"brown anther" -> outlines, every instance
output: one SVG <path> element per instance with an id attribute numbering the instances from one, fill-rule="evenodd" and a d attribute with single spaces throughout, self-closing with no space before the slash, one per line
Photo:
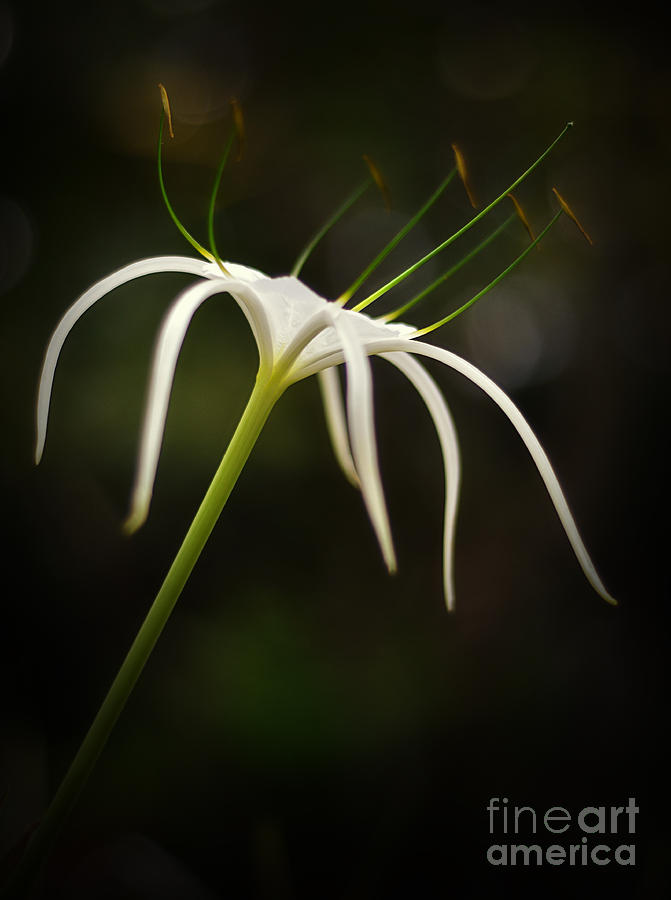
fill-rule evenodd
<path id="1" fill-rule="evenodd" d="M 475 210 L 478 205 L 473 190 L 472 190 L 464 156 L 458 146 L 453 142 L 452 147 L 454 154 L 458 173 L 464 185 L 469 201 Z"/>
<path id="2" fill-rule="evenodd" d="M 244 120 L 241 107 L 236 98 L 231 98 L 231 104 L 234 123 L 238 138 L 238 151 L 236 159 L 236 163 L 242 159 L 246 136 Z"/>
<path id="3" fill-rule="evenodd" d="M 390 212 L 392 207 L 391 200 L 391 195 L 388 187 L 378 167 L 377 166 L 368 155 L 364 154 L 362 157 L 368 167 L 374 181 L 379 190 L 382 195 L 387 212 Z"/>
<path id="4" fill-rule="evenodd" d="M 170 138 L 174 138 L 170 105 L 168 95 L 166 90 L 162 83 L 158 84 L 161 95 L 161 99 L 164 112 L 167 119 Z"/>
<path id="5" fill-rule="evenodd" d="M 560 204 L 562 209 L 576 225 L 589 244 L 593 246 L 593 241 L 590 236 L 580 222 L 567 203 L 554 186 L 552 189 Z"/>
<path id="6" fill-rule="evenodd" d="M 522 223 L 527 231 L 532 242 L 535 240 L 535 236 L 524 211 L 516 198 L 511 192 L 507 194 L 513 204 L 516 212 Z"/>

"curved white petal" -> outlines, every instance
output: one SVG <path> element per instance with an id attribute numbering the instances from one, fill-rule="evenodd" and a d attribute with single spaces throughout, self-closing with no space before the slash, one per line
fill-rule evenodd
<path id="1" fill-rule="evenodd" d="M 454 571 L 454 550 L 455 530 L 461 478 L 460 456 L 456 432 L 452 417 L 442 394 L 435 381 L 417 361 L 408 354 L 398 352 L 381 354 L 382 358 L 386 359 L 400 370 L 414 386 L 424 401 L 436 428 L 443 456 L 445 479 L 445 498 L 443 552 L 443 566 L 445 599 L 448 611 L 453 611 L 455 606 Z"/>
<path id="2" fill-rule="evenodd" d="M 420 341 L 392 337 L 388 339 L 366 341 L 367 354 L 378 354 L 398 350 L 419 354 L 443 363 L 459 372 L 478 386 L 494 401 L 510 420 L 525 444 L 543 480 L 570 543 L 586 578 L 598 594 L 608 602 L 617 605 L 616 601 L 605 588 L 585 547 L 551 464 L 541 445 L 520 411 L 511 400 L 492 380 L 473 365 L 450 351 Z"/>
<path id="3" fill-rule="evenodd" d="M 295 331 L 291 339 L 275 362 L 276 368 L 282 372 L 289 385 L 303 379 L 303 366 L 297 362 L 300 356 L 316 337 L 333 328 L 333 319 L 331 305 L 326 304 L 308 315 L 300 326 Z M 340 350 L 340 363 L 344 362 L 344 355 Z"/>
<path id="4" fill-rule="evenodd" d="M 354 487 L 360 487 L 360 483 L 350 449 L 346 420 L 338 376 L 333 367 L 318 371 L 319 383 L 323 401 L 328 431 L 337 460 L 347 478 Z M 302 326 L 297 330 L 290 342 L 275 364 L 276 371 L 282 373 L 288 385 L 303 379 L 303 365 L 297 365 L 298 359 L 306 348 L 321 334 L 329 329 L 335 332 L 330 306 L 324 306 L 306 319 Z M 341 362 L 345 362 L 344 353 L 340 349 Z"/>
<path id="5" fill-rule="evenodd" d="M 163 272 L 177 272 L 198 275 L 202 277 L 213 277 L 212 263 L 187 257 L 165 256 L 138 261 L 124 267 L 91 286 L 64 314 L 52 335 L 46 351 L 39 384 L 37 408 L 37 429 L 35 459 L 36 463 L 40 463 L 45 443 L 50 400 L 55 370 L 60 352 L 67 336 L 80 317 L 101 298 L 117 287 L 141 276 Z"/>
<path id="6" fill-rule="evenodd" d="M 318 373 L 343 364 L 345 361 L 345 356 L 342 349 L 334 349 L 326 352 L 312 359 L 307 363 L 295 368 L 295 381 L 302 380 Z M 367 355 L 373 355 L 366 349 Z M 368 342 L 363 345 L 367 346 Z"/>
<path id="7" fill-rule="evenodd" d="M 216 279 L 187 288 L 175 300 L 163 320 L 156 343 L 142 429 L 135 480 L 131 497 L 130 512 L 123 526 L 126 532 L 131 533 L 141 526 L 146 519 L 151 499 L 165 426 L 169 402 L 177 361 L 188 327 L 195 312 L 204 301 L 217 293 L 230 292 L 242 307 L 254 331 L 261 355 L 273 352 L 263 346 L 269 345 L 270 335 L 264 310 L 257 302 L 252 288 L 241 282 L 224 279 Z"/>
<path id="8" fill-rule="evenodd" d="M 350 450 L 344 407 L 338 374 L 336 368 L 328 368 L 318 373 L 318 379 L 324 407 L 327 428 L 336 459 L 347 479 L 357 489 L 360 485 Z"/>
<path id="9" fill-rule="evenodd" d="M 264 303 L 250 283 L 229 280 L 219 283 L 219 292 L 227 292 L 231 294 L 242 310 L 249 324 L 256 342 L 259 354 L 260 364 L 259 373 L 263 367 L 269 369 L 273 366 L 274 359 L 273 335 Z"/>
<path id="10" fill-rule="evenodd" d="M 396 571 L 396 560 L 379 469 L 375 434 L 372 383 L 369 361 L 364 346 L 346 312 L 329 306 L 328 310 L 334 327 L 342 344 L 346 364 L 348 421 L 352 451 L 356 470 L 359 476 L 363 498 L 389 572 Z"/>

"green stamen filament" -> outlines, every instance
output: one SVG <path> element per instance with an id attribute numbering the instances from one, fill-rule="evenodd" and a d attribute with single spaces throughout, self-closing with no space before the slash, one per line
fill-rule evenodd
<path id="1" fill-rule="evenodd" d="M 405 304 L 394 311 L 380 317 L 382 321 L 391 322 L 403 315 L 430 293 L 457 272 L 498 237 L 518 216 L 514 213 L 472 250 L 431 284 Z"/>
<path id="2" fill-rule="evenodd" d="M 315 234 L 306 245 L 295 262 L 290 274 L 295 277 L 297 277 L 305 263 L 316 247 L 323 238 L 328 232 L 342 217 L 348 211 L 371 184 L 370 177 L 360 184 Z"/>
<path id="3" fill-rule="evenodd" d="M 557 137 L 525 172 L 521 175 L 493 201 L 450 237 L 443 242 L 414 264 L 368 297 L 364 302 L 353 308 L 358 310 L 363 308 L 403 281 L 436 255 L 456 240 L 485 216 L 536 169 L 541 162 L 546 158 L 556 145 L 564 136 L 574 123 L 568 122 L 562 131 Z"/>
<path id="4" fill-rule="evenodd" d="M 214 261 L 214 256 L 201 245 L 186 229 L 178 218 L 172 207 L 168 198 L 163 178 L 162 163 L 162 144 L 164 127 L 166 115 L 164 107 L 161 113 L 158 141 L 158 146 L 157 163 L 159 184 L 162 197 L 169 214 L 178 229 L 183 236 L 194 248 L 198 252 L 202 255 L 209 261 Z"/>
<path id="5" fill-rule="evenodd" d="M 215 259 L 219 267 L 223 273 L 230 276 L 223 263 L 217 250 L 214 233 L 214 218 L 216 201 L 224 169 L 230 153 L 236 133 L 234 128 L 228 139 L 226 145 L 215 179 L 211 195 L 208 213 L 208 237 L 211 249 Z"/>
<path id="6" fill-rule="evenodd" d="M 345 305 L 352 296 L 364 282 L 398 244 L 419 221 L 437 200 L 452 180 L 456 174 L 456 168 L 454 168 L 422 207 L 382 250 L 353 283 L 336 301 L 339 305 Z M 359 311 L 367 306 L 373 300 L 367 299 L 352 308 L 356 311 Z"/>
<path id="7" fill-rule="evenodd" d="M 475 302 L 484 296 L 504 279 L 528 254 L 533 249 L 555 224 L 564 211 L 560 209 L 554 216 L 537 237 L 526 247 L 524 251 L 495 278 L 485 287 L 459 308 L 433 324 L 424 328 L 418 330 L 410 336 L 414 338 L 424 335 L 438 328 L 452 320 L 472 306 Z"/>

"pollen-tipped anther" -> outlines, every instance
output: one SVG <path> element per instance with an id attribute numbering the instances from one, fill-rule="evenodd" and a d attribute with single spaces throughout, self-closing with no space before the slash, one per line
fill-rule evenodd
<path id="1" fill-rule="evenodd" d="M 464 156 L 457 145 L 454 142 L 451 146 L 454 154 L 458 173 L 463 183 L 470 203 L 473 209 L 477 209 L 478 205 L 472 188 Z"/>
<path id="2" fill-rule="evenodd" d="M 511 191 L 507 195 L 511 200 L 514 206 L 517 215 L 527 231 L 532 242 L 535 240 L 535 236 L 527 217 L 523 209 Z"/>
<path id="3" fill-rule="evenodd" d="M 367 154 L 363 154 L 362 158 L 368 167 L 372 177 L 383 198 L 386 210 L 390 212 L 392 207 L 390 190 L 379 168 Z"/>
<path id="4" fill-rule="evenodd" d="M 566 201 L 554 186 L 552 189 L 560 204 L 563 212 L 567 214 L 569 218 L 573 221 L 589 244 L 593 246 L 593 241 Z"/>
<path id="5" fill-rule="evenodd" d="M 159 82 L 158 86 L 160 91 L 163 109 L 168 123 L 169 136 L 174 139 L 174 133 L 173 129 L 170 104 L 168 94 L 163 84 Z"/>

